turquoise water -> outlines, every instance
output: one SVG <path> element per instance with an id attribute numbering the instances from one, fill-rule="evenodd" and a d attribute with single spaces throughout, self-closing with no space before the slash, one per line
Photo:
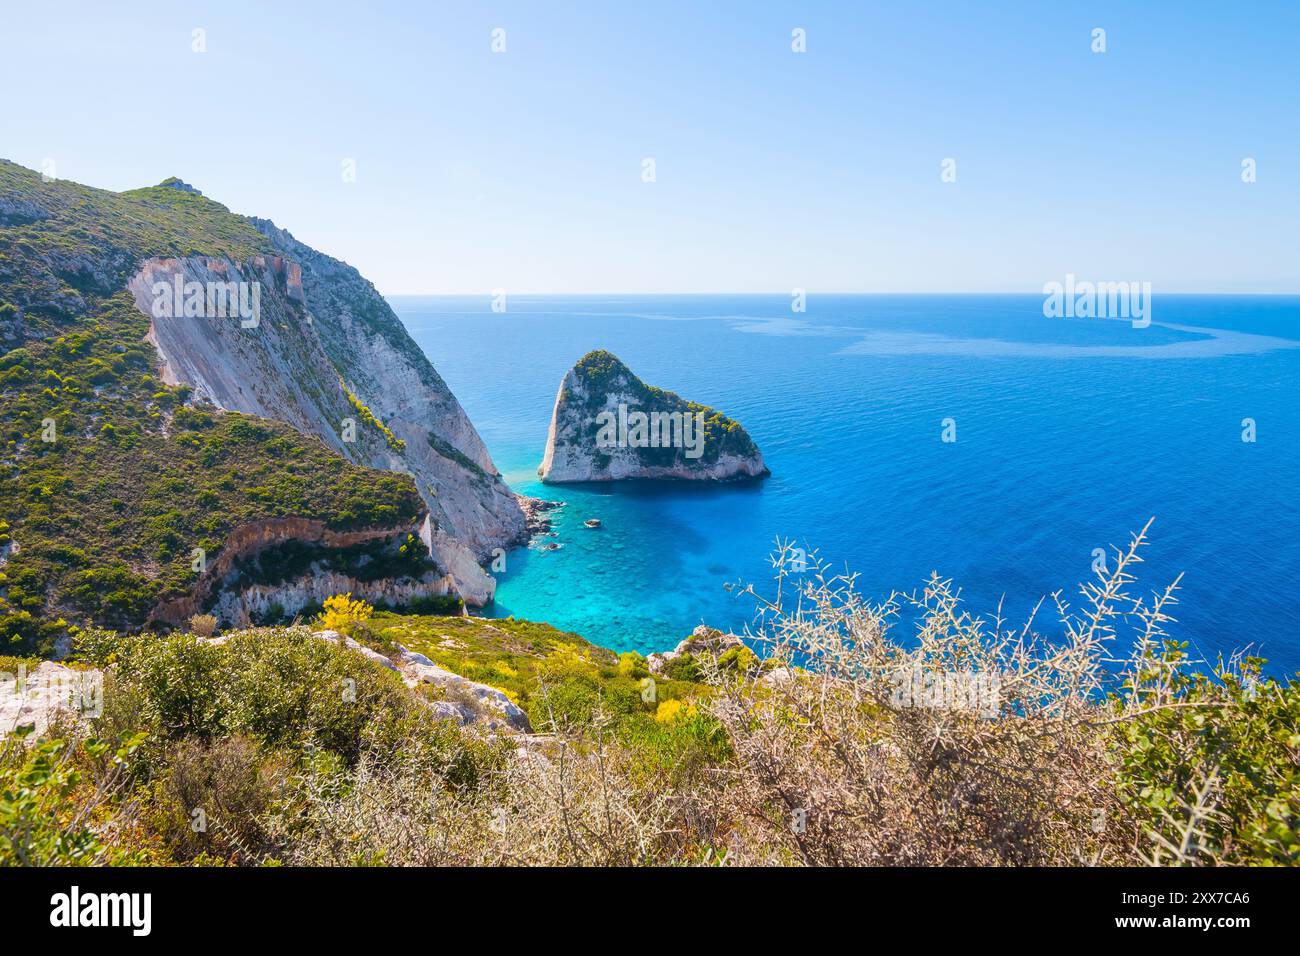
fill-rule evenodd
<path id="1" fill-rule="evenodd" d="M 661 650 L 701 623 L 737 629 L 752 619 L 753 607 L 723 588 L 727 582 L 767 583 L 773 539 L 793 539 L 853 572 L 868 596 L 919 587 L 932 570 L 957 581 L 974 610 L 990 613 L 1004 594 L 1006 614 L 1017 621 L 1044 595 L 1062 589 L 1074 604 L 1096 548 L 1121 543 L 1155 516 L 1142 582 L 1150 590 L 1185 572 L 1174 633 L 1207 657 L 1251 644 L 1287 673 L 1299 668 L 1300 515 L 1296 492 L 1300 471 L 1300 297 L 1156 296 L 1151 328 L 1137 329 L 1123 321 L 1044 319 L 1041 296 L 917 296 L 811 296 L 806 314 L 792 315 L 785 296 L 511 297 L 507 314 L 491 313 L 487 297 L 394 298 L 392 305 L 466 408 L 512 488 L 568 502 L 556 522 L 561 550 L 511 552 L 491 613 L 544 620 L 616 649 Z M 646 381 L 715 406 L 742 422 L 763 451 L 773 476 L 761 483 L 704 488 L 680 485 L 544 486 L 535 479 L 558 382 L 577 358 L 594 347 L 612 350 Z M 940 441 L 944 418 L 956 420 L 957 442 Z M 1257 422 L 1257 442 L 1242 442 L 1242 419 Z M 589 516 L 602 519 L 600 531 L 581 526 Z"/>

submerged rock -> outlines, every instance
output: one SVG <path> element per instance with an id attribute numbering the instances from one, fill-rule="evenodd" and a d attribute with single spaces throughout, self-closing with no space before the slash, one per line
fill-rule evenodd
<path id="1" fill-rule="evenodd" d="M 717 410 L 644 383 L 616 357 L 607 351 L 593 351 L 584 356 L 565 376 L 558 391 L 539 475 L 547 483 L 651 479 L 718 481 L 760 477 L 769 474 L 759 449 L 742 426 Z"/>
<path id="2" fill-rule="evenodd" d="M 552 512 L 564 507 L 565 502 L 534 498 L 520 495 L 519 501 L 525 516 L 527 533 L 531 537 L 552 534 Z"/>

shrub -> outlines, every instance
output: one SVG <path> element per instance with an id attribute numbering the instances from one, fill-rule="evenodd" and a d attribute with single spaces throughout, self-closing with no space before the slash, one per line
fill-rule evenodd
<path id="1" fill-rule="evenodd" d="M 634 679 L 647 678 L 650 674 L 645 657 L 633 650 L 619 655 L 617 673 L 621 676 Z"/>
<path id="2" fill-rule="evenodd" d="M 718 667 L 723 670 L 732 671 L 738 671 L 743 674 L 758 666 L 760 662 L 757 656 L 747 647 L 732 647 L 718 658 Z"/>
<path id="3" fill-rule="evenodd" d="M 965 611 L 952 583 L 933 575 L 920 595 L 900 595 L 874 606 L 855 592 L 852 578 L 827 575 L 820 564 L 794 590 L 796 597 L 770 603 L 762 634 L 776 669 L 755 668 L 736 677 L 704 661 L 717 692 L 708 704 L 735 751 L 734 770 L 710 806 L 721 819 L 749 821 L 731 836 L 732 859 L 741 862 L 800 861 L 811 864 L 1006 864 L 1291 862 L 1295 852 L 1297 686 L 1269 684 L 1245 699 L 1240 689 L 1253 677 L 1249 662 L 1198 676 L 1179 645 L 1165 635 L 1179 582 L 1144 598 L 1131 594 L 1146 528 L 1081 590 L 1078 610 L 1056 597 L 1059 634 L 1047 635 L 1036 622 L 1018 628 Z M 792 551 L 784 546 L 776 555 L 778 594 L 788 594 Z M 896 640 L 890 627 L 904 613 L 916 616 L 916 639 Z"/>
<path id="4" fill-rule="evenodd" d="M 704 680 L 704 670 L 691 653 L 683 653 L 679 657 L 669 660 L 664 667 L 665 675 L 671 679 L 692 682 L 698 682 Z"/>
<path id="5" fill-rule="evenodd" d="M 574 733 L 583 733 L 594 727 L 599 719 L 614 723 L 630 715 L 642 713 L 644 708 L 638 684 L 630 680 L 619 679 L 602 681 L 596 673 L 572 673 L 558 680 L 543 680 L 539 689 L 529 697 L 527 710 L 532 727 Z"/>
<path id="6" fill-rule="evenodd" d="M 331 596 L 324 601 L 324 611 L 317 622 L 323 628 L 337 631 L 346 636 L 351 636 L 358 626 L 372 616 L 373 608 L 363 600 L 352 600 L 350 593 Z"/>
<path id="7" fill-rule="evenodd" d="M 1258 657 L 1220 664 L 1211 675 L 1182 673 L 1185 645 L 1169 641 L 1147 650 L 1145 679 L 1129 682 L 1141 713 L 1116 723 L 1117 787 L 1120 798 L 1142 832 L 1153 835 L 1158 862 L 1190 863 L 1300 865 L 1300 684 L 1262 679 Z M 1186 835 L 1192 835 L 1192 850 L 1181 849 Z M 1177 700 L 1179 707 L 1162 706 Z"/>
<path id="8" fill-rule="evenodd" d="M 128 854 L 108 843 L 92 823 L 96 813 L 110 801 L 123 768 L 143 739 L 137 736 L 124 739 L 115 746 L 98 739 L 54 737 L 32 741 L 22 729 L 11 733 L 0 745 L 0 865 L 63 866 L 137 862 Z M 92 762 L 103 761 L 110 770 L 94 780 Z"/>
<path id="9" fill-rule="evenodd" d="M 268 747 L 300 750 L 309 746 L 331 751 L 350 763 L 367 747 L 388 748 L 434 721 L 413 699 L 396 674 L 336 644 L 314 637 L 304 629 L 240 631 L 218 646 L 189 634 L 120 636 L 100 631 L 81 632 L 76 647 L 85 661 L 111 666 L 112 695 L 106 695 L 105 712 L 115 721 L 172 741 L 190 737 L 206 740 L 232 735 L 246 736 Z"/>
<path id="10" fill-rule="evenodd" d="M 433 595 L 414 597 L 409 603 L 407 608 L 412 614 L 445 616 L 460 615 L 463 611 L 464 605 L 460 597 L 456 595 Z"/>
<path id="11" fill-rule="evenodd" d="M 147 822 L 164 840 L 176 859 L 186 861 L 202 856 L 253 863 L 269 849 L 262 819 L 272 806 L 287 774 L 284 759 L 263 751 L 255 741 L 238 735 L 205 742 L 191 738 L 173 743 L 166 752 L 166 773 L 155 784 L 146 815 Z"/>
<path id="12" fill-rule="evenodd" d="M 696 709 L 693 705 L 689 705 L 678 699 L 671 699 L 659 702 L 655 715 L 655 720 L 660 723 L 669 724 L 695 716 Z"/>
<path id="13" fill-rule="evenodd" d="M 217 632 L 218 622 L 216 617 L 210 614 L 196 614 L 191 617 L 189 622 L 192 633 L 199 637 L 210 638 Z"/>

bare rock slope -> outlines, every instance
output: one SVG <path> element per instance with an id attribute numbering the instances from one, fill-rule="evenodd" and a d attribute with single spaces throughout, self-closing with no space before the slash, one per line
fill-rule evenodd
<path id="1" fill-rule="evenodd" d="M 356 464 L 411 474 L 430 512 L 422 533 L 433 557 L 448 574 L 456 592 L 469 604 L 482 605 L 492 598 L 495 581 L 480 567 L 496 550 L 526 541 L 525 515 L 516 495 L 507 487 L 461 405 L 376 290 L 354 268 L 310 248 L 267 220 L 250 221 L 269 240 L 277 255 L 257 255 L 243 262 L 211 257 L 155 258 L 145 261 L 128 285 L 139 308 L 151 318 L 149 339 L 158 351 L 163 381 L 190 386 L 195 398 L 218 408 L 277 419 L 314 436 Z M 253 317 L 185 317 L 157 304 L 163 289 L 175 287 L 178 275 L 182 285 L 257 284 L 259 309 Z"/>

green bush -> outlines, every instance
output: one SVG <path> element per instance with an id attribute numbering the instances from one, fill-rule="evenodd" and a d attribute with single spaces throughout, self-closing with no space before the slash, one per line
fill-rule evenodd
<path id="1" fill-rule="evenodd" d="M 665 675 L 674 680 L 693 682 L 703 681 L 704 675 L 700 665 L 690 653 L 683 653 L 682 655 L 667 662 L 664 668 Z"/>
<path id="2" fill-rule="evenodd" d="M 666 776 L 673 786 L 689 787 L 695 776 L 706 768 L 724 765 L 732 754 L 727 734 L 718 721 L 705 712 L 698 711 L 687 717 L 667 723 L 661 723 L 649 717 L 626 722 L 621 729 L 620 738 L 633 755 L 643 774 Z"/>
<path id="3" fill-rule="evenodd" d="M 617 670 L 619 676 L 635 679 L 643 679 L 650 675 L 645 656 L 630 650 L 619 655 Z"/>
<path id="4" fill-rule="evenodd" d="M 106 803 L 113 791 L 114 772 L 125 764 L 142 741 L 137 737 L 122 740 L 116 748 L 99 739 L 70 740 L 58 738 L 30 739 L 24 730 L 12 732 L 0 745 L 0 865 L 61 866 L 140 862 L 133 855 L 107 843 L 93 824 L 93 811 Z M 113 769 L 96 781 L 92 779 L 96 761 Z"/>
<path id="5" fill-rule="evenodd" d="M 535 729 L 556 729 L 581 732 L 591 728 L 598 713 L 618 724 L 622 718 L 645 711 L 639 685 L 631 680 L 602 680 L 594 674 L 572 673 L 558 680 L 543 682 L 540 688 L 529 697 L 527 710 L 530 722 Z"/>
<path id="6" fill-rule="evenodd" d="M 1300 865 L 1300 692 L 1300 682 L 1263 680 L 1260 675 L 1261 659 L 1248 658 L 1239 672 L 1219 667 L 1214 674 L 1178 674 L 1174 687 L 1182 706 L 1158 710 L 1118 725 L 1118 792 L 1144 832 L 1168 834 L 1189 816 L 1184 796 L 1210 774 L 1215 777 L 1216 811 L 1199 823 L 1201 851 L 1224 865 Z M 1185 644 L 1167 642 L 1165 660 L 1182 660 Z"/>
<path id="7" fill-rule="evenodd" d="M 288 770 L 285 759 L 262 749 L 255 740 L 239 736 L 230 736 L 206 742 L 195 739 L 184 739 L 167 747 L 164 771 L 152 786 L 152 799 L 147 802 L 145 817 L 148 828 L 162 838 L 175 859 L 185 861 L 206 857 L 252 863 L 270 848 L 262 823 L 283 789 Z"/>
<path id="8" fill-rule="evenodd" d="M 463 602 L 457 595 L 443 595 L 441 596 L 425 596 L 413 598 L 409 603 L 407 609 L 410 613 L 420 615 L 434 615 L 443 616 L 460 614 L 463 610 Z"/>
<path id="9" fill-rule="evenodd" d="M 303 629 L 278 629 L 238 632 L 219 645 L 188 634 L 120 636 L 94 629 L 79 633 L 76 648 L 87 662 L 112 666 L 112 696 L 107 694 L 105 707 L 117 724 L 132 725 L 171 741 L 190 737 L 206 740 L 233 735 L 247 736 L 270 748 L 327 750 L 352 763 L 365 746 L 393 747 L 420 725 L 407 719 L 412 716 L 425 717 L 396 674 L 334 643 L 315 638 Z M 113 696 L 130 703 L 130 711 L 117 714 Z"/>
<path id="10" fill-rule="evenodd" d="M 732 647 L 718 658 L 718 667 L 725 671 L 737 671 L 742 674 L 746 674 L 760 663 L 756 654 L 747 647 Z"/>

